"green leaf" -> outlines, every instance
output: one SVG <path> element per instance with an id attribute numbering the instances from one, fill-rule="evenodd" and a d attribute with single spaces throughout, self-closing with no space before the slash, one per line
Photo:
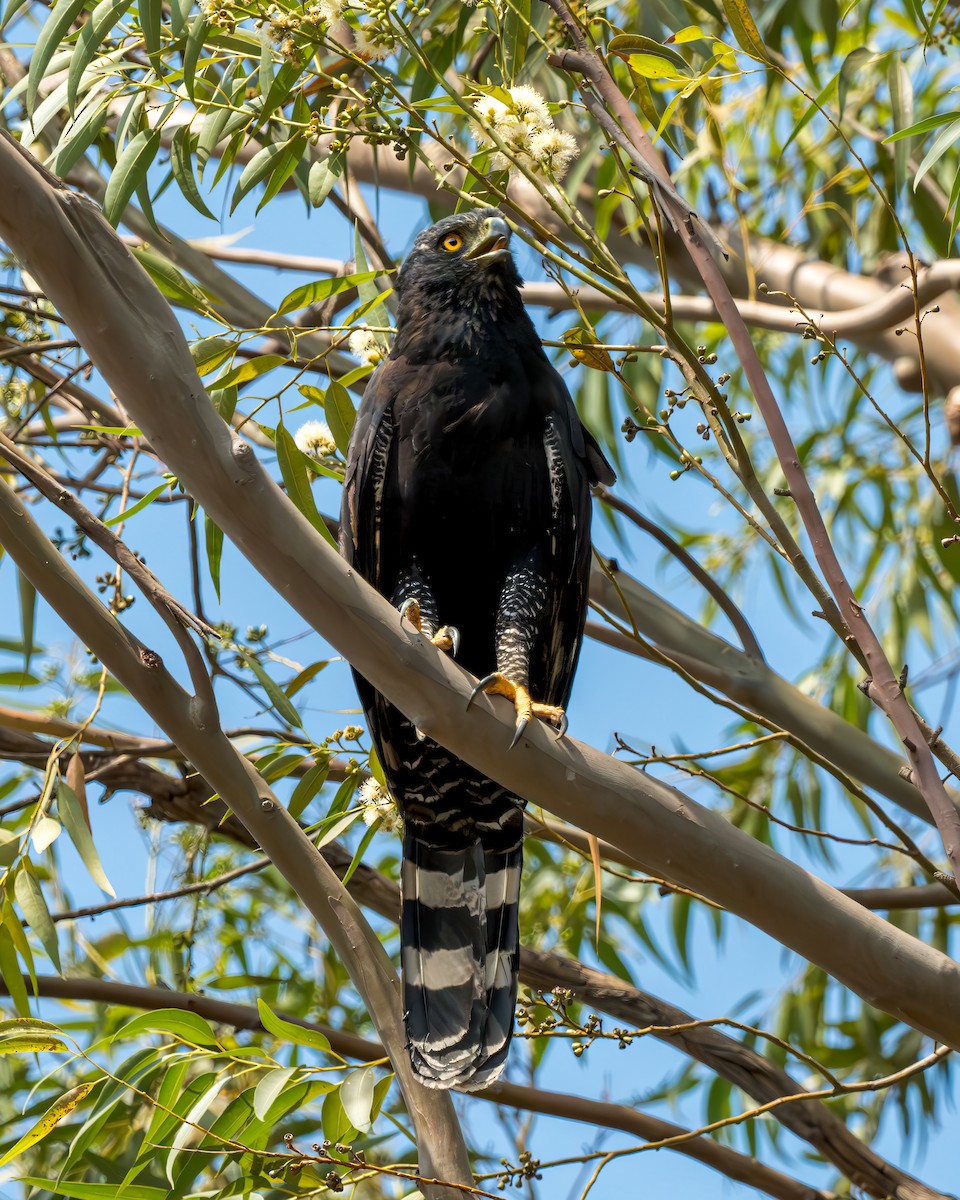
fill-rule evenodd
<path id="1" fill-rule="evenodd" d="M 205 545 L 208 569 L 216 594 L 219 603 L 221 596 L 220 583 L 221 575 L 221 562 L 224 539 L 223 531 L 208 515 L 204 513 Z"/>
<path id="2" fill-rule="evenodd" d="M 235 62 L 231 62 L 224 74 L 214 96 L 217 103 L 204 115 L 197 141 L 197 166 L 201 180 L 207 161 L 222 138 L 222 133 L 231 116 L 234 105 L 242 95 L 245 85 L 244 77 L 234 83 Z"/>
<path id="3" fill-rule="evenodd" d="M 16 1018 L 0 1021 L 0 1037 L 11 1036 L 51 1034 L 59 1037 L 62 1033 L 60 1027 L 52 1023 L 31 1017 Z"/>
<path id="4" fill-rule="evenodd" d="M 197 1132 L 195 1127 L 222 1090 L 231 1079 L 230 1075 L 221 1075 L 216 1078 L 188 1112 L 174 1138 L 165 1162 L 165 1174 L 172 1186 L 176 1183 L 174 1169 L 186 1143 L 196 1137 Z"/>
<path id="5" fill-rule="evenodd" d="M 71 788 L 61 780 L 58 785 L 57 798 L 57 810 L 61 820 L 90 875 L 102 890 L 110 896 L 115 898 L 115 893 L 103 869 L 86 819 L 79 801 Z"/>
<path id="6" fill-rule="evenodd" d="M 14 950 L 27 970 L 34 993 L 37 994 L 37 982 L 33 955 L 30 944 L 20 920 L 13 908 L 10 898 L 5 895 L 0 908 L 0 925 L 4 926 L 10 935 Z M 29 1017 L 27 1009 L 27 1015 L 22 1016 L 17 1022 L 4 1022 L 4 1027 L 15 1024 L 39 1027 L 46 1024 Z M 18 971 L 18 978 L 23 986 L 22 973 Z M 57 1033 L 61 1032 L 56 1027 L 50 1026 Z"/>
<path id="7" fill-rule="evenodd" d="M 0 1056 L 17 1053 L 65 1052 L 68 1048 L 65 1042 L 59 1039 L 48 1035 L 31 1034 L 22 1036 L 8 1037 L 0 1037 Z"/>
<path id="8" fill-rule="evenodd" d="M 325 394 L 324 405 L 325 415 L 336 444 L 342 455 L 346 458 L 350 437 L 356 417 L 356 412 L 349 394 L 339 382 L 331 382 Z"/>
<path id="9" fill-rule="evenodd" d="M 67 83 L 67 103 L 70 114 L 74 113 L 81 76 L 96 55 L 104 39 L 130 5 L 131 0 L 100 0 L 82 26 L 73 58 L 69 69 Z"/>
<path id="10" fill-rule="evenodd" d="M 914 103 L 913 85 L 910 76 L 900 55 L 893 55 L 888 71 L 888 82 L 894 126 L 898 130 L 910 125 L 913 119 Z M 894 157 L 896 184 L 898 191 L 906 182 L 911 146 L 910 139 L 900 139 L 896 143 Z"/>
<path id="11" fill-rule="evenodd" d="M 824 87 L 810 104 L 795 125 L 781 149 L 781 156 L 792 142 L 815 116 L 820 114 L 838 85 L 839 75 L 835 75 Z"/>
<path id="12" fill-rule="evenodd" d="M 937 136 L 929 150 L 919 165 L 914 181 L 913 188 L 915 192 L 926 174 L 955 142 L 960 134 L 960 120 L 955 120 Z"/>
<path id="13" fill-rule="evenodd" d="M 253 1104 L 255 1114 L 261 1121 L 265 1120 L 271 1106 L 292 1078 L 296 1076 L 299 1068 L 279 1068 L 270 1071 L 260 1079 L 254 1091 Z"/>
<path id="14" fill-rule="evenodd" d="M 336 549 L 336 542 L 318 510 L 313 495 L 308 473 L 309 460 L 296 445 L 293 438 L 281 423 L 277 426 L 275 443 L 282 477 L 289 497 L 299 510 L 310 522 L 317 531 Z"/>
<path id="15" fill-rule="evenodd" d="M 36 605 L 37 595 L 36 590 L 28 578 L 18 570 L 18 585 L 23 643 L 24 667 L 24 673 L 29 672 L 30 663 L 35 649 Z"/>
<path id="16" fill-rule="evenodd" d="M 284 1041 L 290 1042 L 323 1052 L 331 1052 L 327 1038 L 316 1030 L 307 1029 L 287 1021 L 273 1013 L 263 1000 L 258 997 L 257 1006 L 261 1022 L 266 1030 Z"/>
<path id="17" fill-rule="evenodd" d="M 251 654 L 244 649 L 240 649 L 238 653 L 246 665 L 251 669 L 266 692 L 272 706 L 275 710 L 287 724 L 302 728 L 302 721 L 295 707 L 290 701 L 279 686 L 269 675 L 257 657 Z"/>
<path id="18" fill-rule="evenodd" d="M 358 283 L 360 306 L 357 311 L 370 314 L 370 324 L 386 328 L 391 324 L 388 311 L 383 303 L 383 297 L 375 282 L 367 281 Z M 367 273 L 368 265 L 358 223 L 355 228 L 355 238 L 354 259 L 358 274 Z"/>
<path id="19" fill-rule="evenodd" d="M 215 370 L 234 355 L 237 349 L 235 340 L 216 335 L 191 343 L 190 352 L 198 372 L 201 377 Z"/>
<path id="20" fill-rule="evenodd" d="M 174 178 L 183 196 L 198 213 L 212 220 L 216 219 L 203 199 L 193 172 L 192 157 L 195 138 L 189 126 L 183 124 L 175 132 L 172 143 L 170 163 Z"/>
<path id="21" fill-rule="evenodd" d="M 11 671 L 7 672 L 0 672 L 0 686 L 20 688 L 36 686 L 41 682 L 36 676 L 22 671 Z"/>
<path id="22" fill-rule="evenodd" d="M 288 361 L 285 356 L 274 354 L 266 354 L 256 356 L 233 368 L 216 381 L 217 388 L 221 389 L 246 383 L 284 364 Z"/>
<path id="23" fill-rule="evenodd" d="M 152 58 L 161 51 L 162 5 L 162 0 L 138 0 L 138 11 L 141 29 L 148 57 Z"/>
<path id="24" fill-rule="evenodd" d="M 330 660 L 319 660 L 300 671 L 290 683 L 285 686 L 284 691 L 290 699 L 318 674 L 329 665 Z"/>
<path id="25" fill-rule="evenodd" d="M 37 38 L 34 50 L 30 57 L 26 106 L 28 114 L 32 114 L 36 102 L 39 86 L 45 75 L 51 60 L 71 26 L 85 7 L 86 0 L 57 0 Z"/>
<path id="26" fill-rule="evenodd" d="M 24 1017 L 29 1017 L 30 1013 L 29 1000 L 18 956 L 10 933 L 4 924 L 0 924 L 0 976 L 18 1012 Z"/>
<path id="27" fill-rule="evenodd" d="M 841 122 L 845 111 L 846 101 L 850 86 L 857 81 L 865 66 L 877 57 L 875 53 L 866 47 L 861 46 L 856 48 L 845 57 L 838 72 L 838 103 L 839 117 Z"/>
<path id="28" fill-rule="evenodd" d="M 183 71 L 184 87 L 191 102 L 195 102 L 195 78 L 197 62 L 204 47 L 211 27 L 203 15 L 197 15 L 192 23 L 187 37 L 183 55 Z"/>
<path id="29" fill-rule="evenodd" d="M 2 17 L 0 17 L 0 31 L 4 30 L 11 22 L 16 15 L 24 6 L 30 0 L 7 0 Z"/>
<path id="30" fill-rule="evenodd" d="M 894 142 L 906 138 L 921 135 L 949 122 L 960 120 L 960 112 L 954 111 L 930 116 L 894 133 L 883 139 L 884 144 Z"/>
<path id="31" fill-rule="evenodd" d="M 230 210 L 231 215 L 240 202 L 255 186 L 271 176 L 276 170 L 284 171 L 289 164 L 287 175 L 291 174 L 299 159 L 304 140 L 301 134 L 285 141 L 272 143 L 259 150 L 247 164 L 242 173 L 232 196 Z M 291 161 L 291 143 L 299 143 L 298 147 Z"/>
<path id="32" fill-rule="evenodd" d="M 298 820 L 314 797 L 320 792 L 326 781 L 329 770 L 329 760 L 325 758 L 310 768 L 306 772 L 297 783 L 290 798 L 288 808 L 289 814 Z"/>
<path id="33" fill-rule="evenodd" d="M 114 98 L 113 91 L 102 91 L 90 95 L 73 120 L 67 122 L 62 131 L 52 160 L 49 164 L 51 170 L 61 177 L 65 176 L 82 156 L 104 127 L 106 123 L 108 109 Z"/>
<path id="34" fill-rule="evenodd" d="M 121 222 L 124 213 L 137 187 L 145 181 L 147 173 L 161 145 L 161 132 L 155 128 L 138 132 L 124 148 L 108 181 L 103 202 L 103 212 L 106 219 L 116 228 Z"/>
<path id="35" fill-rule="evenodd" d="M 170 1194 L 168 1189 L 136 1184 L 98 1183 L 88 1183 L 68 1181 L 54 1181 L 37 1177 L 20 1177 L 19 1182 L 38 1188 L 42 1192 L 48 1192 L 74 1200 L 167 1200 Z"/>
<path id="36" fill-rule="evenodd" d="M 280 316 L 309 306 L 374 279 L 382 272 L 368 271 L 344 276 L 334 276 L 303 285 L 290 292 L 281 303 L 275 315 Z"/>
<path id="37" fill-rule="evenodd" d="M 372 1113 L 375 1083 L 374 1068 L 366 1065 L 350 1073 L 344 1080 L 339 1089 L 340 1101 L 347 1118 L 359 1133 L 369 1133 L 372 1128 Z"/>
<path id="38" fill-rule="evenodd" d="M 90 424 L 79 424 L 71 427 L 74 428 L 88 430 L 109 434 L 113 436 L 142 436 L 142 432 L 136 425 L 114 426 L 109 426 Z"/>
<path id="39" fill-rule="evenodd" d="M 745 0 L 722 0 L 722 7 L 731 31 L 742 49 L 754 57 L 769 63 L 771 58 Z"/>
<path id="40" fill-rule="evenodd" d="M 608 52 L 616 55 L 627 61 L 631 69 L 644 78 L 663 79 L 689 79 L 691 74 L 690 66 L 678 52 L 650 38 L 640 35 L 622 34 L 613 38 L 608 46 Z"/>
<path id="41" fill-rule="evenodd" d="M 361 862 L 366 851 L 382 823 L 382 819 L 378 818 L 375 823 L 369 826 L 365 832 L 354 853 L 347 870 L 344 874 L 342 881 L 345 887 Z"/>
<path id="42" fill-rule="evenodd" d="M 344 154 L 341 150 L 312 163 L 308 175 L 308 196 L 310 204 L 315 208 L 319 208 L 343 173 Z"/>
<path id="43" fill-rule="evenodd" d="M 209 309 L 210 305 L 202 290 L 186 278 L 168 259 L 142 246 L 133 247 L 134 254 L 163 295 L 174 304 L 205 314 Z"/>
<path id="44" fill-rule="evenodd" d="M 62 827 L 60 823 L 45 814 L 36 820 L 30 834 L 31 841 L 37 854 L 41 854 L 61 835 Z"/>
<path id="45" fill-rule="evenodd" d="M 192 1011 L 171 1008 L 152 1012 L 146 1012 L 134 1017 L 115 1033 L 111 1040 L 116 1043 L 133 1040 L 145 1032 L 168 1034 L 188 1044 L 202 1046 L 216 1046 L 220 1044 L 216 1034 L 209 1022 Z"/>
<path id="46" fill-rule="evenodd" d="M 60 974 L 61 967 L 56 930 L 43 895 L 32 864 L 26 859 L 16 874 L 14 885 L 14 895 L 29 926 L 36 933 L 48 956 Z"/>
<path id="47" fill-rule="evenodd" d="M 531 0 L 511 0 L 503 19 L 500 43 L 503 57 L 505 86 L 512 86 L 522 70 L 531 36 Z"/>
<path id="48" fill-rule="evenodd" d="M 166 480 L 153 489 L 128 508 L 103 522 L 107 527 L 111 527 L 127 520 L 145 509 L 173 486 L 173 481 Z"/>
<path id="49" fill-rule="evenodd" d="M 4 1166 L 44 1138 L 55 1128 L 57 1124 L 77 1108 L 96 1085 L 96 1083 L 85 1083 L 68 1091 L 52 1104 L 43 1115 L 0 1159 L 0 1166 Z M 48 1183 L 41 1183 L 44 1188 L 48 1187 Z"/>
<path id="50" fill-rule="evenodd" d="M 306 144 L 306 137 L 298 134 L 287 141 L 284 153 L 274 165 L 267 182 L 263 196 L 257 206 L 258 213 L 275 197 L 294 173 L 301 162 Z"/>
<path id="51" fill-rule="evenodd" d="M 325 1096 L 321 1111 L 321 1121 L 324 1138 L 334 1144 L 342 1142 L 351 1143 L 359 1133 L 352 1125 L 344 1109 L 340 1095 L 340 1087 Z"/>

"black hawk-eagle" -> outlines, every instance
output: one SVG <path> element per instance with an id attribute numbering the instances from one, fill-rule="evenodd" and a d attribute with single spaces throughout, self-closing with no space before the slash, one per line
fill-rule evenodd
<path id="1" fill-rule="evenodd" d="M 397 332 L 390 354 L 368 381 L 350 442 L 341 511 L 341 550 L 349 562 L 412 623 L 481 680 L 484 690 L 508 696 L 516 705 L 518 738 L 531 717 L 551 721 L 561 733 L 585 624 L 590 562 L 590 484 L 614 482 L 613 472 L 579 418 L 564 382 L 548 360 L 520 296 L 521 281 L 509 248 L 510 228 L 498 211 L 486 210 L 452 215 L 419 234 L 397 277 Z M 519 953 L 518 913 L 524 801 L 426 737 L 359 675 L 355 679 L 377 753 L 404 821 L 401 932 L 405 1019 L 413 1068 L 428 1087 L 478 1089 L 495 1080 L 505 1065 L 516 1003 Z"/>

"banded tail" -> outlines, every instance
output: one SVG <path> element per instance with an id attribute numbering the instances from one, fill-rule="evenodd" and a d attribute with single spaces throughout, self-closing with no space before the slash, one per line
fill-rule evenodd
<path id="1" fill-rule="evenodd" d="M 426 842 L 408 825 L 404 838 L 401 878 L 402 902 L 401 933 L 405 1020 L 411 1059 L 417 1076 L 427 1087 L 478 1090 L 493 1082 L 504 1069 L 512 1033 L 518 985 L 519 949 L 518 905 L 522 857 L 522 843 L 505 851 L 485 852 L 478 839 L 460 850 L 440 850 Z"/>

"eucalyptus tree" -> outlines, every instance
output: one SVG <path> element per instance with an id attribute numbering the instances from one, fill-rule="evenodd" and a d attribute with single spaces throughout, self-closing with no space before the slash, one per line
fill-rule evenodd
<path id="1" fill-rule="evenodd" d="M 945 1195 L 890 1134 L 937 1126 L 953 1096 L 952 1053 L 960 1048 L 960 971 L 954 961 L 960 834 L 954 749 L 960 499 L 950 460 L 960 429 L 957 115 L 942 100 L 956 79 L 956 11 L 945 3 L 569 5 L 568 0 L 236 2 L 9 0 L 1 16 L 0 236 L 7 251 L 0 336 L 0 585 L 6 602 L 0 680 L 0 914 L 2 1177 L 40 1197 L 291 1196 L 358 1188 L 361 1195 L 615 1194 L 652 1178 L 666 1146 L 677 1187 L 714 1176 L 787 1200 L 849 1194 L 929 1200 Z M 570 738 L 533 730 L 508 754 L 513 715 L 501 701 L 465 705 L 474 682 L 350 572 L 335 552 L 338 487 L 359 395 L 391 345 L 395 265 L 429 219 L 470 206 L 499 207 L 525 246 L 526 301 L 622 482 L 598 492 L 589 638 Z M 408 1067 L 396 981 L 398 820 L 341 660 L 352 664 L 427 734 L 529 801 L 518 1036 L 508 1077 L 467 1101 L 423 1090 Z M 771 980 L 772 947 L 789 951 L 789 969 Z M 613 754 L 577 742 L 579 719 Z M 581 1123 L 572 1151 L 561 1121 Z"/>

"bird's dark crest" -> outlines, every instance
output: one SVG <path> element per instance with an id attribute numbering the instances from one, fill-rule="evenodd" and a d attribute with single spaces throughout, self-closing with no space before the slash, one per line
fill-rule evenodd
<path id="1" fill-rule="evenodd" d="M 351 436 L 341 510 L 341 551 L 362 576 L 398 607 L 398 621 L 433 640 L 444 625 L 457 628 L 457 660 L 481 680 L 495 671 L 505 694 L 515 693 L 540 719 L 560 718 L 569 697 L 586 619 L 590 555 L 591 482 L 613 483 L 614 474 L 580 419 L 521 302 L 520 279 L 509 250 L 510 228 L 500 213 L 491 209 L 448 216 L 419 235 L 399 274 L 397 334 L 389 357 L 369 379 Z M 495 1080 L 506 1063 L 516 1002 L 519 960 L 519 902 L 524 802 L 430 739 L 361 677 L 355 676 L 374 744 L 404 821 L 401 935 L 406 1029 L 413 1068 L 426 1086 L 475 1090 Z"/>

